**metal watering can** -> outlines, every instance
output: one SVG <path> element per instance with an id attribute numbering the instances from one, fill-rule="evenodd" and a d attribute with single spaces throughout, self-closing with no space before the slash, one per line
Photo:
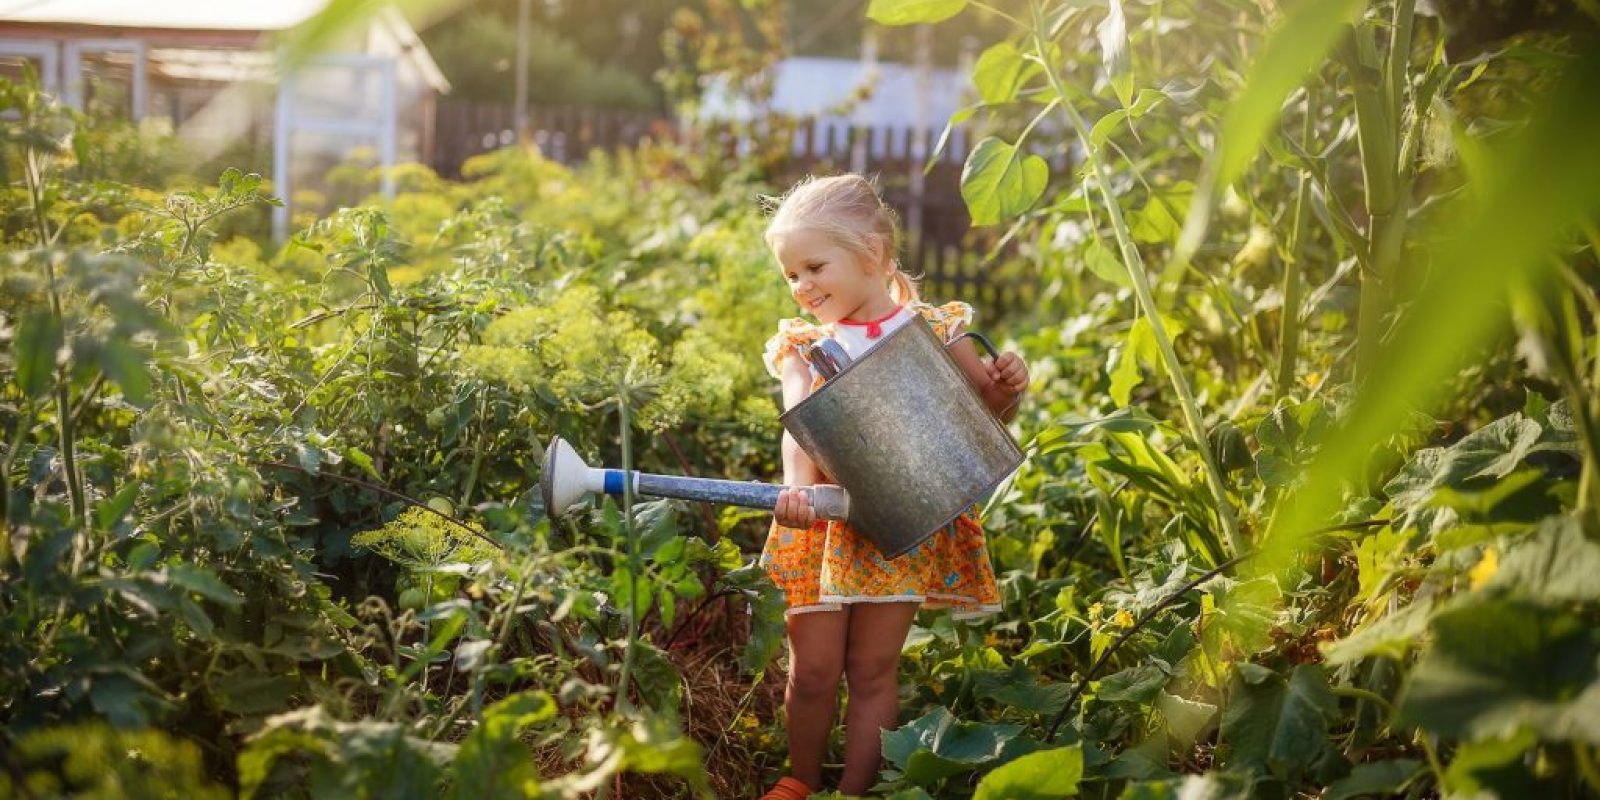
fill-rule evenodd
<path id="1" fill-rule="evenodd" d="M 997 360 L 998 352 L 985 336 L 969 331 L 946 343 L 941 342 L 926 319 L 918 315 L 832 375 L 805 399 L 780 415 L 780 421 L 823 472 L 849 494 L 848 522 L 889 560 L 914 549 L 989 493 L 1021 464 L 1025 456 L 1005 427 L 983 401 L 946 348 L 969 336 Z"/>
<path id="2" fill-rule="evenodd" d="M 800 403 L 780 415 L 780 421 L 828 478 L 838 482 L 805 488 L 819 517 L 847 521 L 889 559 L 903 555 L 949 524 L 971 505 L 986 496 L 1023 462 L 1023 452 L 974 389 L 946 349 L 961 338 L 971 337 L 997 359 L 999 354 L 986 337 L 968 331 L 945 345 L 922 316 L 916 316 L 853 361 L 834 342 L 826 341 L 808 356 L 827 380 Z M 626 482 L 636 494 L 772 509 L 783 486 L 768 483 L 680 477 L 590 467 L 568 443 L 556 436 L 546 450 L 540 491 L 548 515 L 554 520 L 589 493 L 621 494 Z"/>

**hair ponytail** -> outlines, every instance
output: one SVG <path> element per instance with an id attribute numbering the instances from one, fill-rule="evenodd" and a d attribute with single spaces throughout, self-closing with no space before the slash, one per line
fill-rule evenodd
<path id="1" fill-rule="evenodd" d="M 891 262 L 890 281 L 889 291 L 892 299 L 898 304 L 920 301 L 919 291 L 915 281 L 908 275 L 900 269 L 897 262 Z"/>

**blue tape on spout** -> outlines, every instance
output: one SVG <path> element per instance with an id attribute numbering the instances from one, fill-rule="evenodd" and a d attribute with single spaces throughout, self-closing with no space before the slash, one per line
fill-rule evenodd
<path id="1" fill-rule="evenodd" d="M 619 495 L 623 493 L 624 489 L 624 472 L 620 470 L 604 470 L 604 492 L 613 495 Z"/>

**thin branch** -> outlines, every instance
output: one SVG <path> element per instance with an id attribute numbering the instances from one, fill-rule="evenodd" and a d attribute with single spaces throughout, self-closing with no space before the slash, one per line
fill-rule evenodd
<path id="1" fill-rule="evenodd" d="M 1047 743 L 1053 742 L 1060 725 L 1091 682 L 1116 651 L 1162 612 L 1195 588 L 1242 562 L 1254 556 L 1255 551 L 1234 557 L 1190 581 L 1163 599 L 1148 611 L 1107 648 L 1091 666 L 1057 714 L 1050 726 L 1045 739 Z"/>
<path id="2" fill-rule="evenodd" d="M 385 487 L 356 478 L 324 472 L 313 472 L 302 467 L 284 462 L 265 460 L 254 460 L 251 462 L 261 466 L 270 466 L 297 471 L 313 477 L 323 478 L 358 486 L 402 501 L 433 514 L 457 526 L 485 542 L 503 551 L 504 546 L 456 517 L 443 513 L 421 501 Z"/>

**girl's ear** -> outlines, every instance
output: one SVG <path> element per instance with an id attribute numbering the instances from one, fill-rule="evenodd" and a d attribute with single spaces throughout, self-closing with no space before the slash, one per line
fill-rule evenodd
<path id="1" fill-rule="evenodd" d="M 888 256 L 887 246 L 880 240 L 872 242 L 872 251 L 874 260 L 873 267 L 875 271 L 881 271 L 885 277 L 892 277 L 894 270 L 894 265 Z"/>

